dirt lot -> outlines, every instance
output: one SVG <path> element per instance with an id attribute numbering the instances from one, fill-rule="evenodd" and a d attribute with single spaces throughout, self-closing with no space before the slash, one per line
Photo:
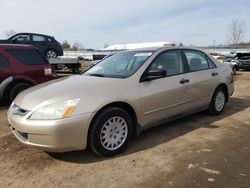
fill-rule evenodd
<path id="1" fill-rule="evenodd" d="M 100 158 L 87 151 L 81 151 L 50 155 L 44 152 L 24 146 L 13 136 L 7 124 L 6 115 L 7 105 L 2 104 L 0 108 L 0 187 L 4 187 L 8 186 L 15 187 L 60 187 L 168 187 L 250 187 L 250 72 L 240 71 L 237 76 L 235 92 L 222 115 L 215 117 L 209 116 L 205 113 L 199 113 L 174 122 L 151 129 L 143 133 L 138 137 L 132 140 L 127 151 L 120 155 L 110 158 Z"/>

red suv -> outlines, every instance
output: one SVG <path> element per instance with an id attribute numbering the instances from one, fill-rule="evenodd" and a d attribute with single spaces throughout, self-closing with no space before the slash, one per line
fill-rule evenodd
<path id="1" fill-rule="evenodd" d="M 51 66 L 45 57 L 41 54 L 39 50 L 32 46 L 24 45 L 13 45 L 1 44 L 0 47 L 0 99 L 7 98 L 13 100 L 19 93 L 28 88 L 34 85 L 42 83 L 57 78 L 52 74 L 52 70 Z"/>

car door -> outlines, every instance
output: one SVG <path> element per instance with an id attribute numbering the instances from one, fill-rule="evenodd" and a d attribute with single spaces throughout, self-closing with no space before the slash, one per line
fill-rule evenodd
<path id="1" fill-rule="evenodd" d="M 22 67 L 22 69 L 20 71 L 21 74 L 26 76 L 30 78 L 35 82 L 37 83 L 41 83 L 45 80 L 47 75 L 51 75 L 51 72 L 46 72 L 49 71 L 50 71 L 50 65 L 46 58 L 42 56 L 40 52 L 36 49 L 7 49 L 7 52 L 12 56 L 19 62 Z"/>
<path id="2" fill-rule="evenodd" d="M 0 85 L 2 81 L 8 76 L 10 71 L 8 70 L 10 70 L 10 66 L 9 62 L 5 56 L 0 52 Z"/>
<path id="3" fill-rule="evenodd" d="M 37 47 L 44 55 L 46 51 L 48 47 L 47 37 L 46 39 L 46 37 L 42 35 L 32 34 L 31 38 L 31 42 L 33 46 Z"/>
<path id="4" fill-rule="evenodd" d="M 10 77 L 10 64 L 8 60 L 1 52 L 0 50 L 0 98 L 2 98 L 6 84 L 8 84 L 8 79 L 13 79 L 11 78 Z"/>
<path id="5" fill-rule="evenodd" d="M 190 84 L 190 89 L 192 98 L 192 102 L 191 104 L 192 108 L 196 109 L 204 107 L 208 107 L 209 104 L 212 96 L 216 87 L 217 87 L 219 83 L 217 80 L 219 73 L 216 66 L 208 56 L 204 53 L 200 51 L 194 50 L 183 50 L 185 58 L 187 62 L 192 81 Z"/>
<path id="6" fill-rule="evenodd" d="M 186 73 L 186 69 L 182 59 L 181 54 L 179 50 L 168 50 L 158 55 L 149 66 L 145 72 L 156 69 L 163 69 L 167 72 L 166 77 L 149 81 L 145 81 L 140 83 L 141 106 L 142 112 L 143 122 L 143 126 L 149 125 L 168 118 L 175 116 L 180 115 L 189 109 L 190 105 L 191 98 L 188 84 L 190 77 Z"/>

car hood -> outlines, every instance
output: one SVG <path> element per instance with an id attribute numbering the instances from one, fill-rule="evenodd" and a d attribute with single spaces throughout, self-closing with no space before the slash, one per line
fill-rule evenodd
<path id="1" fill-rule="evenodd" d="M 93 101 L 97 104 L 114 96 L 115 92 L 119 97 L 118 91 L 124 92 L 122 88 L 127 88 L 128 86 L 124 79 L 105 78 L 90 76 L 75 75 L 77 76 L 71 76 L 47 82 L 30 88 L 24 91 L 18 95 L 14 101 L 15 104 L 22 108 L 26 110 L 33 111 L 43 106 L 54 103 L 68 100 L 72 99 L 81 98 L 81 102 L 83 102 L 83 105 L 90 109 L 93 105 L 94 107 Z"/>

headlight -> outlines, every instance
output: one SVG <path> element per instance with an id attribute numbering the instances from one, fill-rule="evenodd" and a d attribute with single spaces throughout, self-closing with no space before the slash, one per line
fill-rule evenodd
<path id="1" fill-rule="evenodd" d="M 66 118 L 71 116 L 80 100 L 81 99 L 72 99 L 74 100 L 69 100 L 57 103 L 55 103 L 42 107 L 37 110 L 31 115 L 29 119 L 34 120 L 50 120 L 57 119 Z"/>

